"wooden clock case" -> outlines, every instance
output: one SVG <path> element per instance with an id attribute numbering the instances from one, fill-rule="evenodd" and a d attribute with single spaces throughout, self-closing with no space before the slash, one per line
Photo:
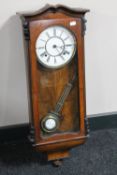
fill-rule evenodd
<path id="1" fill-rule="evenodd" d="M 31 129 L 30 132 L 30 140 L 33 144 L 37 151 L 46 152 L 48 156 L 48 160 L 56 160 L 68 157 L 69 153 L 68 152 L 69 149 L 85 142 L 89 132 L 88 123 L 86 116 L 85 103 L 85 88 L 84 49 L 84 36 L 86 27 L 85 26 L 86 21 L 84 17 L 85 13 L 90 10 L 84 9 L 73 9 L 60 5 L 55 6 L 47 5 L 45 7 L 38 11 L 34 13 L 27 13 L 19 14 L 22 20 L 23 29 L 25 41 L 26 57 L 26 63 L 28 79 L 29 95 L 30 122 Z M 77 52 L 71 62 L 67 65 L 60 69 L 55 70 L 51 70 L 44 67 L 38 63 L 35 51 L 35 43 L 38 36 L 44 29 L 53 25 L 60 25 L 65 27 L 73 31 L 77 41 Z M 75 87 L 74 88 L 66 101 L 62 111 L 63 118 L 62 123 L 60 127 L 58 132 L 49 135 L 45 135 L 41 132 L 40 121 L 43 116 L 44 116 L 54 107 L 57 100 L 58 99 L 63 88 L 73 75 L 74 71 L 76 71 L 78 76 Z M 70 22 L 76 22 L 76 25 L 69 26 Z M 76 118 L 73 116 L 77 114 Z"/>

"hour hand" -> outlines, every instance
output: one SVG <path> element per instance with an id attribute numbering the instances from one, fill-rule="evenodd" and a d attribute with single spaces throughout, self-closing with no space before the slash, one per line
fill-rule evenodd
<path id="1" fill-rule="evenodd" d="M 55 46 L 58 48 L 63 49 L 64 46 Z"/>

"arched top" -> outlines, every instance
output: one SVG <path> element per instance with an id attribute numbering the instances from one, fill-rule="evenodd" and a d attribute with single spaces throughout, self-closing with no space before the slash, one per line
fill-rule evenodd
<path id="1" fill-rule="evenodd" d="M 48 4 L 46 5 L 42 8 L 34 12 L 22 13 L 16 13 L 19 15 L 24 18 L 29 18 L 34 17 L 38 15 L 41 15 L 47 12 L 53 12 L 53 13 L 57 12 L 61 12 L 70 14 L 77 15 L 82 14 L 83 16 L 86 12 L 90 12 L 89 11 L 88 9 L 76 8 L 72 8 L 62 5 L 58 4 L 60 5 L 54 5 L 56 6 Z"/>

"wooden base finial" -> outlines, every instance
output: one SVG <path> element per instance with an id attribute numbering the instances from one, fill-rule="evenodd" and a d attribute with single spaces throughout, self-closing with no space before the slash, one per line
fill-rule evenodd
<path id="1" fill-rule="evenodd" d="M 69 152 L 66 150 L 62 151 L 64 150 L 56 152 L 51 152 L 47 153 L 47 157 L 48 161 L 53 161 L 60 160 L 64 158 L 66 158 L 70 156 Z"/>

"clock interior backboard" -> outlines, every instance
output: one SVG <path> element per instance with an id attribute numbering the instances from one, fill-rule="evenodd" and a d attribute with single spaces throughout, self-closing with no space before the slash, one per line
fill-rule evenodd
<path id="1" fill-rule="evenodd" d="M 45 115 L 46 117 L 47 113 L 53 110 L 54 110 L 56 103 L 58 100 L 65 86 L 72 78 L 74 73 L 75 67 L 75 62 L 73 61 L 69 63 L 69 64 L 62 68 L 57 70 L 47 70 L 47 68 L 42 68 L 39 64 L 38 73 L 40 79 L 38 79 L 39 95 L 39 109 L 40 121 Z M 79 117 L 78 110 L 78 99 L 77 86 L 77 82 L 76 82 L 74 87 L 70 93 L 64 104 L 62 111 L 62 115 L 63 119 L 61 120 L 61 124 L 59 130 L 64 132 L 67 131 L 74 131 L 77 127 L 77 131 L 78 129 L 79 123 L 78 125 L 79 120 L 78 115 Z"/>
<path id="2" fill-rule="evenodd" d="M 52 111 L 54 109 L 57 102 L 66 84 L 72 79 L 73 75 L 77 72 L 77 77 L 78 75 L 78 50 L 77 51 L 73 58 L 69 63 L 62 67 L 58 69 L 53 69 L 47 68 L 43 66 L 38 62 L 35 50 L 35 46 L 36 40 L 39 35 L 44 29 L 53 25 L 59 25 L 63 26 L 67 28 L 73 32 L 77 40 L 78 41 L 78 35 L 79 37 L 81 34 L 78 29 L 80 26 L 80 24 L 78 20 L 75 26 L 70 26 L 70 21 L 74 21 L 74 19 L 70 18 L 69 19 L 53 20 L 48 20 L 46 23 L 46 20 L 32 22 L 30 26 L 31 34 L 30 38 L 31 42 L 30 49 L 31 47 L 31 53 L 32 71 L 33 77 L 35 77 L 33 85 L 33 93 L 38 97 L 36 98 L 38 102 L 37 111 L 35 115 L 37 115 L 35 122 L 35 125 L 37 125 L 40 131 L 40 126 L 39 124 L 42 118 L 46 116 L 48 112 Z M 77 96 L 79 96 L 78 91 L 79 93 L 78 84 L 78 77 L 73 88 L 65 102 L 61 113 L 62 117 L 61 123 L 59 128 L 57 132 L 59 133 L 68 132 L 74 132 L 79 131 L 80 127 L 79 120 L 79 112 L 80 114 L 79 107 L 79 100 L 78 102 L 79 97 Z M 77 42 L 76 47 L 78 49 L 78 43 L 79 42 Z"/>

